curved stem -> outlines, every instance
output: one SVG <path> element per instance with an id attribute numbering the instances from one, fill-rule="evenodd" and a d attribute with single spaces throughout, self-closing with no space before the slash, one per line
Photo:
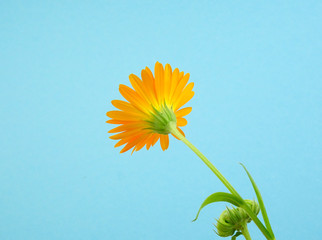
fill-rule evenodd
<path id="1" fill-rule="evenodd" d="M 241 231 L 244 236 L 246 240 L 251 240 L 251 239 L 248 229 L 247 224 L 246 222 L 243 226 L 242 231 Z"/>
<path id="2" fill-rule="evenodd" d="M 240 199 L 242 203 L 242 207 L 247 213 L 258 227 L 260 230 L 268 240 L 275 240 L 273 239 L 268 231 L 262 223 L 249 207 L 244 200 L 234 188 L 228 181 L 220 172 L 203 154 L 190 142 L 179 132 L 176 126 L 176 123 L 172 122 L 170 122 L 168 127 L 169 127 L 170 132 L 187 145 L 210 169 L 227 188 L 231 193 Z"/>
<path id="3" fill-rule="evenodd" d="M 220 172 L 204 155 L 190 142 L 177 130 L 176 125 L 175 128 L 171 128 L 171 133 L 177 137 L 189 147 L 192 151 L 196 153 L 196 154 L 210 169 L 220 180 L 227 188 L 232 194 L 240 198 L 242 198 L 241 197 L 238 193 L 228 181 Z"/>

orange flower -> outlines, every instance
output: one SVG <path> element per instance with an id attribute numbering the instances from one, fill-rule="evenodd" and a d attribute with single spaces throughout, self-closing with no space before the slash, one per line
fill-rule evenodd
<path id="1" fill-rule="evenodd" d="M 114 146 L 117 147 L 126 144 L 121 151 L 121 153 L 125 152 L 132 148 L 132 153 L 141 149 L 145 146 L 148 149 L 156 143 L 160 138 L 161 149 L 166 150 L 169 145 L 169 138 L 168 134 L 172 132 L 171 128 L 176 127 L 184 135 L 180 127 L 186 126 L 187 120 L 183 117 L 191 113 L 192 107 L 180 108 L 185 104 L 193 97 L 194 93 L 192 90 L 194 85 L 192 82 L 187 85 L 189 78 L 189 73 L 185 74 L 181 72 L 177 68 L 172 71 L 171 66 L 167 63 L 163 69 L 163 65 L 158 62 L 155 64 L 154 77 L 148 66 L 141 71 L 141 79 L 132 73 L 129 77 L 133 89 L 120 83 L 119 90 L 122 95 L 127 101 L 113 100 L 112 103 L 119 111 L 109 111 L 106 115 L 111 118 L 107 123 L 116 124 L 121 125 L 109 131 L 109 133 L 118 133 L 109 138 L 120 141 Z"/>

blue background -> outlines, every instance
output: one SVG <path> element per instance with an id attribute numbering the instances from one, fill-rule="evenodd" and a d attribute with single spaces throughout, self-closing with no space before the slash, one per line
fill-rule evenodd
<path id="1" fill-rule="evenodd" d="M 212 232 L 214 220 L 224 208 L 226 204 L 215 204 L 206 208 L 195 223 L 191 222 L 202 201 L 213 192 L 226 190 L 223 186 L 193 153 L 183 143 L 171 138 L 169 151 L 162 152 L 159 145 L 148 151 L 120 154 L 106 133 L 113 126 L 106 124 L 105 112 L 114 109 L 109 101 L 122 98 L 117 88 L 120 83 L 129 85 L 128 76 L 131 72 L 137 74 L 146 66 L 153 67 L 156 61 L 167 63 L 191 74 L 191 81 L 195 82 L 195 97 L 186 105 L 194 107 L 184 130 L 187 136 L 222 172 L 245 198 L 253 199 L 255 195 L 247 177 L 237 162 L 243 162 L 249 169 L 261 190 L 277 239 L 321 239 L 321 188 L 322 70 L 322 1 L 205 1 L 0 1 L 0 109 L 1 113 L 0 206 L 0 236 L 1 240 L 40 239 L 161 239 L 221 239 Z M 265 239 L 253 223 L 249 227 L 254 239 Z"/>

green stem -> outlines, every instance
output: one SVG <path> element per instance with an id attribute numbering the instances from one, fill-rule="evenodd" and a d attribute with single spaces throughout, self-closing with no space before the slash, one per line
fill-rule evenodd
<path id="1" fill-rule="evenodd" d="M 242 231 L 241 231 L 244 236 L 246 240 L 251 240 L 251 239 L 248 229 L 247 224 L 246 222 L 243 226 Z"/>
<path id="2" fill-rule="evenodd" d="M 176 127 L 172 127 L 171 129 L 171 133 L 178 137 L 181 141 L 185 143 L 192 151 L 196 153 L 196 154 L 210 169 L 220 180 L 227 188 L 232 194 L 240 198 L 242 197 L 238 194 L 238 193 L 228 181 L 220 172 L 204 155 L 190 142 L 178 131 Z"/>
<path id="3" fill-rule="evenodd" d="M 268 240 L 275 240 L 273 239 L 268 231 L 262 223 L 249 207 L 244 200 L 234 188 L 228 181 L 220 172 L 203 154 L 190 142 L 177 130 L 176 123 L 172 122 L 170 122 L 168 126 L 170 132 L 187 145 L 210 169 L 227 188 L 232 194 L 239 198 L 242 203 L 241 207 L 244 209 L 258 227 L 260 230 Z"/>

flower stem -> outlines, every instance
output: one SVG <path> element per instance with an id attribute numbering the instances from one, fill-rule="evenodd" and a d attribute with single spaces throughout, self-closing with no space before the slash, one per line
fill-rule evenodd
<path id="1" fill-rule="evenodd" d="M 241 231 L 244 236 L 246 240 L 251 240 L 251 239 L 248 229 L 247 224 L 246 222 L 243 226 L 243 227 L 242 231 Z"/>
<path id="2" fill-rule="evenodd" d="M 210 169 L 220 180 L 227 188 L 232 194 L 240 198 L 242 197 L 238 194 L 238 193 L 228 181 L 221 173 L 205 156 L 190 142 L 184 137 L 180 138 L 177 133 L 172 133 L 174 134 L 183 142 L 194 152 L 195 152 L 198 157 L 207 165 Z M 177 130 L 179 132 L 180 136 L 182 134 Z"/>
<path id="3" fill-rule="evenodd" d="M 239 198 L 242 203 L 241 207 L 244 209 L 258 227 L 260 230 L 268 240 L 275 240 L 275 238 L 271 237 L 270 233 L 268 231 L 262 223 L 249 207 L 244 200 L 234 188 L 228 181 L 220 172 L 203 154 L 190 142 L 179 132 L 176 126 L 176 122 L 170 122 L 168 127 L 169 127 L 170 132 L 187 145 L 210 169 L 226 187 L 232 194 L 238 198 Z"/>

